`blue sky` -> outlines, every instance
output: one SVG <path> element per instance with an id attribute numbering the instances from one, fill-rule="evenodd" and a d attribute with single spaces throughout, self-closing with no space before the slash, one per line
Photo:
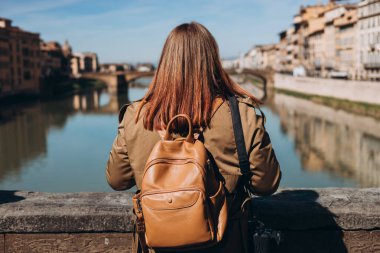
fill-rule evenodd
<path id="1" fill-rule="evenodd" d="M 168 34 L 175 26 L 184 22 L 196 21 L 205 25 L 217 39 L 222 57 L 227 58 L 233 57 L 245 52 L 255 44 L 278 42 L 278 32 L 289 27 L 293 16 L 299 9 L 301 5 L 315 4 L 318 0 L 122 0 L 0 0 L 0 17 L 5 17 L 13 20 L 13 24 L 26 30 L 40 33 L 43 40 L 55 40 L 61 42 L 68 39 L 75 52 L 86 51 L 93 51 L 98 53 L 101 62 L 142 62 L 146 61 L 157 62 L 165 39 Z"/>

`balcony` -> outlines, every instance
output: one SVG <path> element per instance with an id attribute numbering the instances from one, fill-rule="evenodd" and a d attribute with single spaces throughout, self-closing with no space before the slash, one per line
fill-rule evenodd
<path id="1" fill-rule="evenodd" d="M 364 63 L 364 67 L 367 69 L 372 69 L 377 68 L 375 69 L 380 68 L 380 62 L 366 62 L 368 63 Z"/>
<path id="2" fill-rule="evenodd" d="M 369 54 L 371 55 L 366 55 L 368 56 L 364 58 L 363 64 L 365 68 L 370 69 L 376 68 L 380 68 L 380 54 Z"/>
<path id="3" fill-rule="evenodd" d="M 328 69 L 333 69 L 334 66 L 334 62 L 330 60 L 327 60 L 325 64 L 325 67 Z"/>

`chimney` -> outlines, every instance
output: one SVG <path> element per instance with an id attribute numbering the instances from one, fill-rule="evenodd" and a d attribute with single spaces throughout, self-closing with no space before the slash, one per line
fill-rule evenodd
<path id="1" fill-rule="evenodd" d="M 7 28 L 11 27 L 11 25 L 12 21 L 8 19 L 4 18 L 1 18 L 0 16 L 0 27 L 3 28 Z"/>

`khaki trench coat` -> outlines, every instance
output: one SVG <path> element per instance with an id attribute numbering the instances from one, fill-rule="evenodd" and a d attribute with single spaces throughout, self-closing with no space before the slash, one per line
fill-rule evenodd
<path id="1" fill-rule="evenodd" d="M 135 118 L 139 102 L 134 102 L 126 108 L 124 115 L 120 115 L 120 121 L 117 134 L 110 152 L 106 170 L 107 181 L 114 190 L 126 190 L 136 185 L 140 190 L 145 163 L 153 147 L 161 139 L 158 133 L 144 129 L 142 121 L 143 108 L 136 124 Z M 251 166 L 252 176 L 251 181 L 252 187 L 257 195 L 268 195 L 273 193 L 277 190 L 281 177 L 280 167 L 275 155 L 270 139 L 264 125 L 265 117 L 257 113 L 253 101 L 249 98 L 238 98 L 238 104 L 242 122 L 245 142 Z M 215 106 L 209 126 L 203 133 L 204 143 L 214 159 L 221 173 L 224 177 L 226 187 L 231 193 L 235 190 L 240 174 L 238 157 L 235 143 L 230 109 L 227 101 L 222 101 Z M 221 250 L 216 248 L 213 252 L 243 252 L 246 238 L 242 233 L 246 233 L 246 221 L 242 218 L 245 214 L 239 215 L 237 211 L 229 222 L 227 232 Z M 241 210 L 235 207 L 230 210 Z M 239 206 L 242 203 L 234 203 Z M 135 246 L 134 252 L 138 252 Z"/>

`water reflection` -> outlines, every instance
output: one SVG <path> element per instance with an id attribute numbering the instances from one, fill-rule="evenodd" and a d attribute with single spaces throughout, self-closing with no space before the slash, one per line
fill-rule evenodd
<path id="1" fill-rule="evenodd" d="M 276 94 L 270 106 L 279 116 L 282 130 L 294 140 L 296 149 L 301 161 L 303 168 L 308 171 L 326 171 L 332 174 L 341 177 L 354 179 L 361 187 L 376 187 L 380 186 L 380 122 L 372 118 L 358 115 L 335 109 L 306 100 L 282 94 Z"/>
<path id="2" fill-rule="evenodd" d="M 47 150 L 46 145 L 47 119 L 41 114 L 42 109 L 40 104 L 25 108 L 21 113 L 16 109 L 2 111 L 0 118 L 1 119 L 0 128 L 0 181 L 3 181 L 10 174 L 15 175 L 19 174 L 23 164 L 46 154 Z M 61 122 L 53 122 L 53 124 L 60 124 Z"/>
<path id="3" fill-rule="evenodd" d="M 49 147 L 48 142 L 49 134 L 55 131 L 64 132 L 70 118 L 76 115 L 114 115 L 122 105 L 129 102 L 128 96 L 121 94 L 117 96 L 109 96 L 103 91 L 94 91 L 89 93 L 79 94 L 63 99 L 45 102 L 34 102 L 23 105 L 3 107 L 0 111 L 0 185 L 5 183 L 9 188 L 8 178 L 17 185 L 21 181 L 24 174 L 23 169 L 27 170 L 34 166 L 45 166 L 40 163 L 48 158 Z M 63 158 L 66 154 L 61 154 L 59 158 Z M 55 163 L 61 163 L 59 159 Z"/>
<path id="4" fill-rule="evenodd" d="M 110 114 L 117 112 L 122 105 L 130 102 L 127 95 L 123 94 L 115 95 L 111 96 L 107 96 L 107 103 L 101 101 L 101 91 L 94 91 L 93 93 L 85 94 L 77 94 L 73 96 L 72 101 L 74 110 L 83 112 L 88 113 L 105 114 L 109 113 Z"/>
<path id="5" fill-rule="evenodd" d="M 59 192 L 88 191 L 112 191 L 105 181 L 104 170 L 110 148 L 117 130 L 117 114 L 121 106 L 131 100 L 137 100 L 145 94 L 146 88 L 130 88 L 127 94 L 111 95 L 104 91 L 96 91 L 52 101 L 37 102 L 15 106 L 1 107 L 0 112 L 0 189 L 13 190 L 25 190 Z M 336 110 L 310 101 L 277 93 L 266 105 L 265 110 L 268 120 L 267 127 L 284 173 L 282 187 L 322 187 L 331 186 L 338 187 L 347 186 L 380 187 L 380 122 L 372 118 Z M 261 91 L 246 82 L 245 87 L 259 96 Z M 144 87 L 149 84 L 149 78 L 142 82 Z"/>

